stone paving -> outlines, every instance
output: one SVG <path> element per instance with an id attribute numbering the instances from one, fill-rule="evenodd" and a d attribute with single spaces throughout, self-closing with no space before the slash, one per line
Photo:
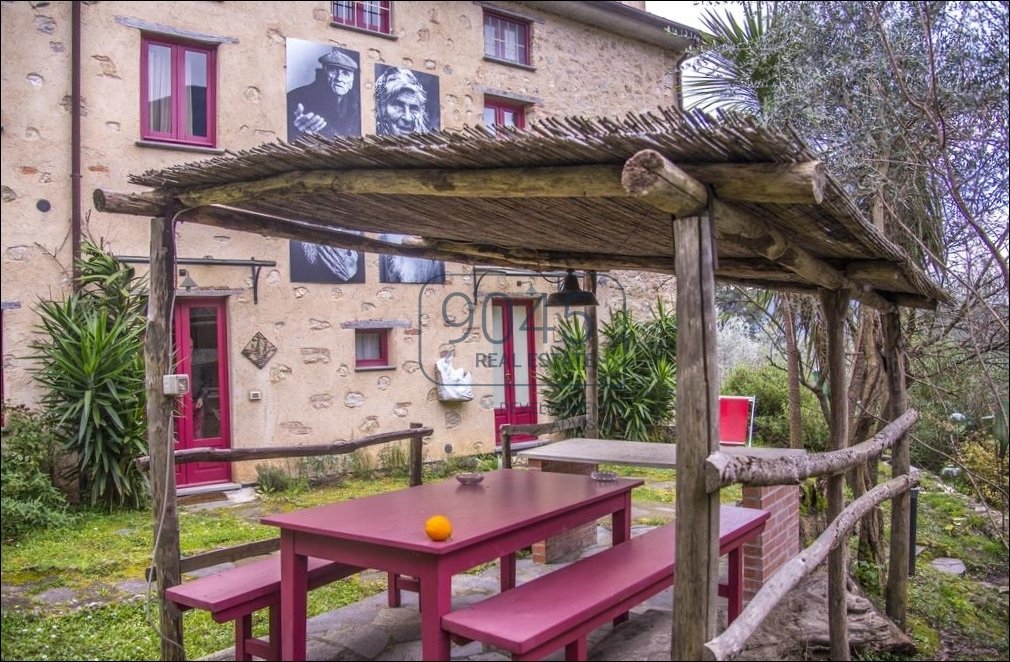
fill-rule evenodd
<path id="1" fill-rule="evenodd" d="M 419 660 L 421 651 L 419 615 L 417 609 L 417 594 L 407 592 L 403 593 L 403 607 L 388 608 L 386 592 L 382 592 L 346 607 L 311 618 L 308 625 L 307 659 L 312 660 L 347 661 L 368 660 Z M 672 603 L 672 589 L 667 589 L 631 611 L 631 619 L 617 628 L 607 625 L 594 632 L 589 639 L 591 660 L 669 660 Z M 498 569 L 496 565 L 474 575 L 459 575 L 453 578 L 453 607 L 458 608 L 498 592 Z M 473 641 L 465 645 L 452 645 L 451 654 L 452 660 L 510 660 L 509 654 Z M 530 558 L 517 560 L 517 581 L 521 583 L 560 568 L 562 564 L 534 564 Z M 583 557 L 610 546 L 610 530 L 599 525 L 597 545 L 586 550 Z M 233 660 L 233 649 L 229 648 L 203 659 Z M 563 660 L 562 648 L 546 660 Z M 631 534 L 638 535 L 649 528 L 635 526 Z M 723 603 L 721 618 L 725 619 Z"/>

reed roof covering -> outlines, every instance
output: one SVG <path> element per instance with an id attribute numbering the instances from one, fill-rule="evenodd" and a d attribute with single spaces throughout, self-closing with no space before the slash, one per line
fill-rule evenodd
<path id="1" fill-rule="evenodd" d="M 156 189 L 153 193 L 192 209 L 179 217 L 201 223 L 201 212 L 216 208 L 234 218 L 257 219 L 246 229 L 285 237 L 303 227 L 415 235 L 439 257 L 461 256 L 458 261 L 524 265 L 536 268 L 627 268 L 674 273 L 672 215 L 643 198 L 624 194 L 607 178 L 618 177 L 629 158 L 651 149 L 706 183 L 703 166 L 790 164 L 816 161 L 817 155 L 795 135 L 769 129 L 748 118 L 732 115 L 711 116 L 662 108 L 656 112 L 615 118 L 541 120 L 525 131 L 472 127 L 399 137 L 372 135 L 360 138 L 307 138 L 294 143 L 273 142 L 245 151 L 132 176 L 130 182 Z M 734 200 L 731 205 L 772 233 L 787 249 L 754 248 L 762 242 L 724 231 L 716 217 L 717 278 L 779 289 L 815 289 L 825 284 L 809 270 L 791 268 L 780 254 L 798 247 L 814 258 L 814 263 L 839 274 L 848 289 L 877 292 L 891 303 L 927 306 L 947 297 L 902 251 L 865 218 L 830 173 L 823 181 L 823 198 L 818 202 L 761 202 Z M 545 178 L 537 193 L 519 194 L 509 175 Z M 483 173 L 493 177 L 482 184 L 457 187 L 456 176 Z M 404 181 L 422 175 L 422 187 L 369 185 L 368 181 Z M 591 177 L 569 179 L 563 173 L 589 167 Z M 305 238 L 319 241 L 318 232 Z"/>

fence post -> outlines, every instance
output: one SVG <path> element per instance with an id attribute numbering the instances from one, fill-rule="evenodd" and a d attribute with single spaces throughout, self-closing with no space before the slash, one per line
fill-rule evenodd
<path id="1" fill-rule="evenodd" d="M 422 484 L 423 446 L 423 440 L 421 436 L 412 436 L 410 439 L 410 460 L 409 464 L 410 482 L 410 486 L 417 486 Z M 409 426 L 412 429 L 423 427 L 422 423 L 411 422 Z"/>
<path id="2" fill-rule="evenodd" d="M 502 467 L 506 469 L 512 469 L 511 446 L 512 428 L 510 424 L 503 424 L 499 429 L 500 433 L 502 460 Z"/>

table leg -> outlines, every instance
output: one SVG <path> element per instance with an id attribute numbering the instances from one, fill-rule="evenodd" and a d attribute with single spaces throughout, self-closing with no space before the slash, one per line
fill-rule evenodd
<path id="1" fill-rule="evenodd" d="M 630 491 L 625 493 L 623 507 L 612 514 L 612 546 L 615 546 L 631 539 L 631 496 Z M 613 625 L 616 626 L 628 620 L 629 616 L 628 612 L 624 612 L 613 619 Z"/>
<path id="2" fill-rule="evenodd" d="M 451 610 L 451 575 L 436 565 L 423 571 L 418 578 L 420 585 L 419 603 L 420 607 L 422 643 L 422 660 L 450 660 L 450 641 L 448 632 L 441 628 L 441 617 Z"/>
<path id="3" fill-rule="evenodd" d="M 516 571 L 516 557 L 515 552 L 507 555 L 500 557 L 500 590 L 503 592 L 511 589 L 515 587 Z"/>
<path id="4" fill-rule="evenodd" d="M 742 610 L 742 595 L 743 561 L 742 546 L 731 550 L 728 555 L 728 613 L 727 622 L 731 623 L 738 617 Z"/>
<path id="5" fill-rule="evenodd" d="M 281 628 L 281 657 L 285 660 L 306 660 L 307 604 L 308 579 L 307 574 L 307 556 L 295 554 L 293 532 L 281 531 L 281 602 L 280 606 Z"/>

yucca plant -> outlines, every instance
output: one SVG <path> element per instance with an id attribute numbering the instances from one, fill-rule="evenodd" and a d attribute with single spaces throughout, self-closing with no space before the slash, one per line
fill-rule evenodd
<path id="1" fill-rule="evenodd" d="M 34 377 L 44 390 L 43 401 L 47 416 L 66 450 L 76 455 L 88 502 L 108 506 L 140 506 L 145 501 L 147 492 L 145 479 L 134 466 L 133 460 L 146 452 L 145 394 L 142 347 L 145 324 L 143 284 L 134 271 L 106 253 L 94 242 L 86 241 L 82 247 L 83 258 L 79 262 L 80 288 L 62 300 L 41 300 L 36 307 L 40 320 L 37 330 L 42 338 L 31 344 L 36 362 Z"/>
<path id="2" fill-rule="evenodd" d="M 627 311 L 618 311 L 601 329 L 602 340 L 598 370 L 600 432 L 604 437 L 645 441 L 667 441 L 666 427 L 672 419 L 676 393 L 676 318 L 659 303 L 653 319 L 640 323 Z M 556 329 L 562 342 L 548 354 L 544 370 L 539 376 L 542 396 L 550 413 L 558 419 L 585 414 L 585 360 L 586 330 L 576 318 L 560 321 Z"/>

